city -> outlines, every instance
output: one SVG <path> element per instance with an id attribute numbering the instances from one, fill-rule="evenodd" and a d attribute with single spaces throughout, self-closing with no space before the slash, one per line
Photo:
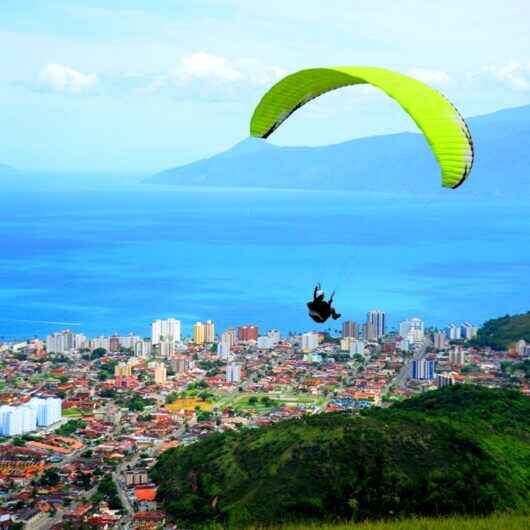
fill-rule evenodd
<path id="1" fill-rule="evenodd" d="M 41 339 L 6 342 L 0 346 L 1 377 L 0 382 L 0 523 L 9 528 L 59 529 L 78 528 L 86 524 L 93 528 L 173 528 L 157 501 L 157 488 L 150 478 L 150 470 L 159 455 L 168 448 L 190 444 L 215 432 L 259 427 L 287 418 L 337 411 L 358 414 L 361 409 L 386 406 L 426 391 L 458 383 L 472 383 L 492 388 L 510 387 L 530 396 L 529 381 L 524 361 L 530 357 L 530 345 L 521 339 L 503 352 L 472 345 L 478 329 L 470 323 L 450 324 L 444 329 L 427 328 L 421 318 L 414 317 L 400 323 L 398 329 L 389 331 L 385 311 L 369 310 L 365 322 L 343 321 L 341 335 L 312 331 L 284 336 L 274 328 L 262 333 L 256 325 L 242 325 L 217 333 L 213 321 L 194 323 L 191 337 L 183 336 L 178 318 L 152 321 L 150 338 L 132 334 L 91 337 L 64 329 Z"/>

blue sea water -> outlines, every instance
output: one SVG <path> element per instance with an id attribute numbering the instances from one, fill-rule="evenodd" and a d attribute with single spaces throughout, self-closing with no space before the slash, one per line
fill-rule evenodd
<path id="1" fill-rule="evenodd" d="M 440 325 L 467 320 L 478 323 L 492 317 L 530 309 L 530 201 L 459 197 L 455 191 L 430 197 L 395 196 L 349 192 L 319 192 L 258 190 L 162 189 L 142 187 L 124 190 L 32 192 L 4 192 L 0 216 L 0 338 L 23 338 L 69 328 L 91 335 L 134 332 L 148 335 L 151 319 L 173 316 L 181 319 L 187 332 L 196 320 L 214 319 L 219 328 L 253 322 L 264 328 L 277 327 L 286 332 L 314 329 L 316 325 L 307 317 L 305 305 L 317 280 L 329 291 L 337 287 L 336 305 L 346 319 L 363 320 L 368 309 L 379 308 L 388 312 L 391 325 L 411 316 L 423 317 L 428 325 Z"/>

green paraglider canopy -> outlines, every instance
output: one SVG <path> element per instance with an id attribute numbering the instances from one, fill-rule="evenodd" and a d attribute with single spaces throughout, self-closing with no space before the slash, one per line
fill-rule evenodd
<path id="1" fill-rule="evenodd" d="M 295 111 L 311 100 L 329 91 L 350 85 L 369 84 L 380 89 L 398 102 L 405 111 L 411 116 L 426 138 L 440 166 L 442 175 L 442 186 L 455 189 L 464 182 L 471 171 L 474 155 L 472 138 L 466 123 L 455 107 L 438 91 L 415 79 L 383 68 L 346 66 L 342 67 L 316 68 L 303 70 L 287 76 L 274 85 L 263 97 L 256 108 L 251 120 L 250 131 L 252 136 L 266 138 L 273 132 Z"/>

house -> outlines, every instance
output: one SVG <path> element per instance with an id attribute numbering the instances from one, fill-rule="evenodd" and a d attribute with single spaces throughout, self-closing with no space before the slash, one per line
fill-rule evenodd
<path id="1" fill-rule="evenodd" d="M 135 496 L 138 506 L 139 511 L 147 511 L 156 510 L 157 506 L 156 499 L 156 486 L 152 484 L 144 484 L 135 486 Z"/>
<path id="2" fill-rule="evenodd" d="M 146 530 L 158 527 L 165 524 L 166 517 L 164 512 L 158 511 L 142 511 L 136 513 L 133 518 L 133 528 L 136 530 Z"/>
<path id="3" fill-rule="evenodd" d="M 42 525 L 43 521 L 49 517 L 47 513 L 42 512 L 35 508 L 28 507 L 16 513 L 15 517 L 15 521 L 22 523 L 25 530 L 31 530 L 39 528 Z"/>

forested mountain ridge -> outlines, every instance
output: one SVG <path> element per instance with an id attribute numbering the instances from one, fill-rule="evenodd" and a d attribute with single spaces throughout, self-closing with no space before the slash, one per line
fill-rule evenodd
<path id="1" fill-rule="evenodd" d="M 478 331 L 477 337 L 471 341 L 471 344 L 483 347 L 490 347 L 494 349 L 501 350 L 506 349 L 508 346 L 513 345 L 520 339 L 530 342 L 530 311 L 524 314 L 512 315 L 507 315 L 486 321 Z"/>
<path id="2" fill-rule="evenodd" d="M 292 520 L 360 519 L 418 515 L 439 515 L 461 513 L 486 514 L 494 511 L 528 506 L 530 495 L 530 399 L 514 391 L 485 389 L 466 385 L 459 385 L 423 395 L 387 409 L 372 409 L 357 417 L 344 414 L 324 414 L 285 421 L 268 427 L 211 435 L 193 445 L 169 450 L 162 454 L 152 472 L 152 478 L 159 484 L 158 497 L 163 508 L 179 523 L 197 527 L 206 523 L 217 522 L 233 527 L 276 524 Z"/>

